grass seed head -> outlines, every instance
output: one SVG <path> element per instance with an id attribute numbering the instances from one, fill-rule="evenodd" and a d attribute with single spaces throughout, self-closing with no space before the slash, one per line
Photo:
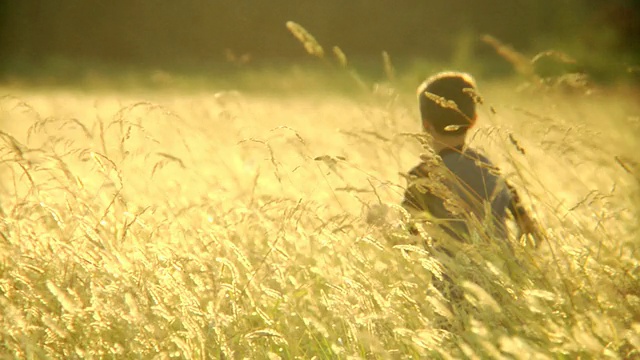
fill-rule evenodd
<path id="1" fill-rule="evenodd" d="M 302 43 L 306 50 L 310 55 L 315 56 L 321 58 L 324 56 L 324 50 L 320 44 L 317 41 L 314 36 L 309 33 L 305 28 L 298 24 L 292 21 L 288 21 L 286 24 L 287 29 Z"/>

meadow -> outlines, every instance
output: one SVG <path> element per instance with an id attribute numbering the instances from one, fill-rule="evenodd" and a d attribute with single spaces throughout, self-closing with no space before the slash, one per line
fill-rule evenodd
<path id="1" fill-rule="evenodd" d="M 452 257 L 437 254 L 403 227 L 405 214 L 398 208 L 406 183 L 402 175 L 417 163 L 426 150 L 420 143 L 414 81 L 378 82 L 353 95 L 335 91 L 315 73 L 265 74 L 262 83 L 284 84 L 275 92 L 231 88 L 176 91 L 166 87 L 124 91 L 4 86 L 0 95 L 0 358 L 289 359 L 324 359 L 485 358 L 508 359 L 640 358 L 640 244 L 638 236 L 640 107 L 637 88 L 588 86 L 576 88 L 522 86 L 522 81 L 478 81 L 483 100 L 478 127 L 470 133 L 470 144 L 489 155 L 521 193 L 545 235 L 538 250 L 511 234 L 515 255 L 507 257 L 496 241 L 480 237 L 460 246 Z M 453 302 L 431 285 L 445 274 L 463 289 L 464 300 Z M 386 203 L 392 212 L 379 221 L 366 221 L 371 209 Z"/>

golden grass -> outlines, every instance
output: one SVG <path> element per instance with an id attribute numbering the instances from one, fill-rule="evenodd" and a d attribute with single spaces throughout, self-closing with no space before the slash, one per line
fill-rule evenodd
<path id="1" fill-rule="evenodd" d="M 154 93 L 125 95 L 3 89 L 0 104 L 0 200 L 0 352 L 11 358 L 348 358 L 630 358 L 640 356 L 640 278 L 637 229 L 638 203 L 637 141 L 639 108 L 631 94 L 604 90 L 589 95 L 531 91 L 517 95 L 507 84 L 480 85 L 485 104 L 479 126 L 471 135 L 471 144 L 486 151 L 518 187 L 544 229 L 548 241 L 536 252 L 511 239 L 516 255 L 506 257 L 500 244 L 479 236 L 471 244 L 460 245 L 453 258 L 421 245 L 400 226 L 370 225 L 364 220 L 371 205 L 399 203 L 405 182 L 400 173 L 415 165 L 422 149 L 416 136 L 406 135 L 420 130 L 411 90 L 378 91 L 358 100 L 328 96 L 289 95 L 279 98 L 228 92 L 173 95 Z M 433 285 L 446 275 L 463 297 L 454 302 Z"/>

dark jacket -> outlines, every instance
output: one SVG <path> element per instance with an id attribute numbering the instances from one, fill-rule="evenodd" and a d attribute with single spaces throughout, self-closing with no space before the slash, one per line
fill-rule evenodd
<path id="1" fill-rule="evenodd" d="M 492 164 L 488 158 L 472 149 L 454 148 L 456 149 L 445 149 L 438 154 L 441 159 L 434 158 L 420 163 L 409 172 L 409 183 L 402 204 L 407 209 L 411 211 L 427 211 L 433 218 L 440 219 L 439 223 L 445 231 L 456 238 L 461 239 L 468 231 L 467 223 L 471 215 L 481 222 L 486 221 L 489 215 L 495 229 L 498 233 L 506 234 L 505 220 L 509 209 L 515 217 L 523 210 L 516 192 L 500 175 L 497 168 Z"/>

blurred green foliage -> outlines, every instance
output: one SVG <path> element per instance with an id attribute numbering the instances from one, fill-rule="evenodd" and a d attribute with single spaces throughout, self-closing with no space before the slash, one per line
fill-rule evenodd
<path id="1" fill-rule="evenodd" d="M 389 0 L 311 1 L 274 0 L 270 1 L 244 0 L 234 1 L 206 0 L 159 1 L 137 0 L 116 0 L 107 2 L 95 0 L 68 0 L 49 2 L 34 0 L 9 0 L 0 3 L 0 66 L 4 73 L 27 74 L 37 68 L 58 69 L 61 62 L 101 63 L 148 68 L 218 67 L 221 62 L 237 67 L 306 57 L 305 52 L 284 26 L 289 19 L 301 24 L 325 47 L 339 46 L 350 58 L 375 59 L 378 67 L 381 52 L 386 51 L 395 59 L 420 59 L 483 72 L 490 75 L 500 74 L 509 69 L 491 47 L 478 40 L 484 34 L 489 34 L 531 56 L 551 47 L 568 52 L 580 60 L 580 71 L 591 72 L 604 79 L 626 71 L 638 63 L 640 48 L 640 4 L 631 0 L 600 1 L 592 0 L 521 0 L 443 1 L 427 0 L 395 1 Z M 78 76 L 72 65 L 67 76 Z"/>

